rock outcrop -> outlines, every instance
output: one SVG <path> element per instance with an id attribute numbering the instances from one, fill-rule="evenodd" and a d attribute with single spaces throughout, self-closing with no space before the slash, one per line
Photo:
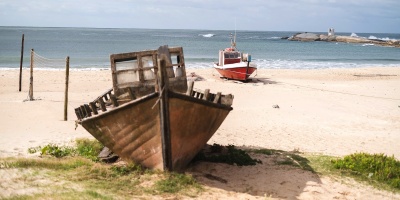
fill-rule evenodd
<path id="1" fill-rule="evenodd" d="M 383 40 L 370 39 L 359 37 L 347 36 L 343 36 L 329 35 L 310 33 L 307 32 L 303 33 L 298 33 L 288 38 L 287 39 L 291 41 L 302 41 L 306 42 L 315 41 L 339 42 L 350 43 L 374 44 L 384 46 L 389 46 L 396 47 L 400 48 L 400 41 L 398 40 L 391 40 L 387 41 Z"/>
<path id="2" fill-rule="evenodd" d="M 288 38 L 288 40 L 297 41 L 320 41 L 320 35 L 312 33 L 299 33 L 292 36 L 293 37 Z"/>

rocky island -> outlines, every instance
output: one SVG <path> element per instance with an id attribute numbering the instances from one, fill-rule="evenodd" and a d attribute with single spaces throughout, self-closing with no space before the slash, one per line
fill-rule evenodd
<path id="1" fill-rule="evenodd" d="M 362 37 L 354 36 L 344 36 L 336 35 L 332 32 L 330 30 L 327 35 L 323 34 L 310 33 L 306 32 L 302 33 L 298 33 L 290 37 L 284 37 L 281 39 L 286 39 L 292 41 L 316 41 L 337 42 L 354 43 L 371 44 L 383 46 L 387 46 L 400 48 L 400 40 L 388 40 L 370 39 Z"/>

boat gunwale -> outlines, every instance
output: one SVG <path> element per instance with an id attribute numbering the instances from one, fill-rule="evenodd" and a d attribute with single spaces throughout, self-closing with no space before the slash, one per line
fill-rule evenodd
<path id="1" fill-rule="evenodd" d="M 130 106 L 133 105 L 140 103 L 149 99 L 160 97 L 158 92 L 155 92 L 137 99 L 132 100 L 124 104 L 117 107 L 114 107 L 108 110 L 98 114 L 85 118 L 78 122 L 81 124 L 89 121 L 94 120 L 99 117 L 105 116 L 113 113 Z M 232 106 L 224 105 L 226 104 L 215 103 L 184 94 L 179 93 L 172 91 L 168 91 L 168 94 L 169 98 L 177 98 L 183 100 L 201 104 L 206 106 L 210 106 L 213 107 L 230 111 L 233 110 Z"/>
<path id="2" fill-rule="evenodd" d="M 138 104 L 149 99 L 151 99 L 157 97 L 158 97 L 158 93 L 155 92 L 142 97 L 130 101 L 117 107 L 114 107 L 98 114 L 97 115 L 93 115 L 89 117 L 84 118 L 78 123 L 84 123 L 88 121 L 94 120 L 96 118 L 101 116 L 105 116 L 119 111 L 119 110 L 129 106 L 132 105 Z"/>

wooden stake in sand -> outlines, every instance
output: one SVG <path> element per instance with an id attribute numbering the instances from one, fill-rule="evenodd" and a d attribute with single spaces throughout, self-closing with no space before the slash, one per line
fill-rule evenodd
<path id="1" fill-rule="evenodd" d="M 70 60 L 69 56 L 67 56 L 66 61 L 66 70 L 65 87 L 65 92 L 64 109 L 64 121 L 67 121 L 68 115 L 67 117 L 68 110 L 67 112 L 68 98 L 68 90 L 69 74 L 69 60 Z"/>
<path id="2" fill-rule="evenodd" d="M 22 69 L 23 61 L 24 45 L 24 34 L 22 34 L 22 37 L 21 50 L 20 66 L 19 82 L 19 92 L 21 92 L 22 75 Z"/>
<path id="3" fill-rule="evenodd" d="M 33 97 L 33 73 L 34 57 L 34 49 L 31 49 L 31 54 L 30 59 L 31 57 L 30 68 L 30 80 L 29 95 L 29 99 L 30 101 L 34 100 Z"/>

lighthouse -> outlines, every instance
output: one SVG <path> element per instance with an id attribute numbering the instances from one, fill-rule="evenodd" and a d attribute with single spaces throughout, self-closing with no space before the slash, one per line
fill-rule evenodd
<path id="1" fill-rule="evenodd" d="M 328 36 L 334 36 L 334 29 L 333 28 L 329 28 L 328 32 Z"/>

